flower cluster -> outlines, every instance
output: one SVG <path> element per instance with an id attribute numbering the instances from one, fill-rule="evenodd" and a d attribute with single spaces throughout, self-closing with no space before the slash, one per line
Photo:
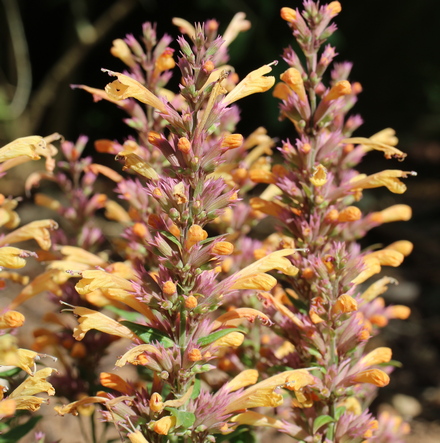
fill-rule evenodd
<path id="1" fill-rule="evenodd" d="M 111 102 L 127 114 L 124 122 L 135 134 L 123 140 L 95 140 L 96 151 L 116 157 L 113 166 L 103 165 L 83 153 L 89 139 L 83 135 L 74 143 L 61 139 L 59 160 L 53 143 L 62 136 L 21 138 L 0 149 L 0 173 L 31 159 L 46 158 L 46 170 L 33 172 L 25 183 L 26 192 L 42 187 L 34 196 L 36 205 L 52 212 L 55 219 L 37 220 L 21 227 L 15 209 L 19 200 L 0 196 L 0 225 L 13 231 L 0 237 L 0 277 L 24 285 L 0 316 L 0 365 L 11 366 L 0 373 L 4 379 L 22 369 L 30 376 L 0 402 L 0 418 L 10 419 L 18 409 L 37 410 L 45 399 L 33 395 L 40 392 L 58 396 L 57 415 L 91 415 L 91 436 L 96 441 L 94 410 L 99 410 L 100 420 L 113 424 L 120 437 L 134 443 L 169 441 L 213 442 L 250 433 L 250 426 L 275 430 L 290 435 L 295 441 L 360 442 L 402 441 L 409 428 L 400 418 L 384 413 L 376 419 L 368 409 L 377 389 L 390 383 L 392 349 L 367 347 L 369 341 L 391 318 L 406 319 L 410 310 L 404 306 L 387 306 L 381 296 L 396 279 L 386 276 L 364 285 L 385 266 L 398 267 L 413 248 L 409 241 L 401 240 L 381 248 L 360 249 L 359 240 L 370 230 L 381 224 L 411 218 L 411 208 L 398 204 L 378 212 L 363 213 L 361 200 L 364 190 L 382 187 L 400 195 L 406 188 L 401 179 L 416 173 L 392 169 L 365 176 L 355 169 L 368 151 L 381 151 L 387 159 L 404 159 L 393 130 L 386 129 L 368 138 L 352 136 L 363 120 L 349 113 L 362 89 L 359 83 L 349 81 L 351 63 L 333 63 L 337 50 L 326 42 L 337 28 L 332 21 L 342 9 L 338 0 L 322 6 L 318 1 L 305 0 L 302 11 L 282 7 L 281 16 L 290 28 L 300 50 L 284 49 L 283 58 L 288 65 L 276 86 L 270 62 L 240 79 L 228 62 L 228 45 L 251 24 L 239 12 L 221 36 L 215 19 L 194 26 L 179 17 L 172 20 L 182 34 L 175 42 L 168 34 L 158 39 L 155 25 L 145 23 L 140 40 L 131 35 L 115 40 L 110 52 L 126 66 L 123 72 L 103 70 L 113 78 L 103 89 L 80 85 L 73 86 L 91 94 L 95 101 Z M 298 138 L 277 143 L 261 126 L 246 137 L 235 131 L 240 116 L 236 102 L 252 94 L 269 91 L 274 86 L 273 95 L 280 100 L 280 119 L 292 122 Z M 43 292 L 64 311 L 45 314 L 46 327 L 35 329 L 33 351 L 19 348 L 14 331 L 25 319 L 16 309 Z M 32 279 L 10 270 L 24 267 L 27 257 L 35 257 L 46 267 Z M 37 371 L 35 364 L 43 350 L 60 359 L 59 371 L 46 367 Z M 251 231 L 268 216 L 273 228 L 267 238 L 256 240 Z M 34 238 L 43 251 L 32 252 L 9 245 Z M 103 356 L 114 357 L 114 342 L 119 346 L 112 366 L 101 373 Z M 165 89 L 176 70 L 179 74 L 178 93 Z M 120 370 L 130 368 L 131 380 Z"/>
<path id="2" fill-rule="evenodd" d="M 48 400 L 35 394 L 46 393 L 51 396 L 55 393 L 53 386 L 46 379 L 57 371 L 53 368 L 47 367 L 37 370 L 36 362 L 47 355 L 19 347 L 17 336 L 17 330 L 25 323 L 25 317 L 11 305 L 2 306 L 0 317 L 0 375 L 1 379 L 0 402 L 0 420 L 2 420 L 2 436 L 5 440 L 12 439 L 18 427 L 26 427 L 27 422 L 17 426 L 14 420 L 15 416 L 20 410 L 36 411 Z M 15 271 L 26 266 L 28 257 L 38 258 L 40 253 L 12 246 L 33 239 L 43 251 L 47 250 L 51 247 L 50 231 L 56 228 L 57 224 L 52 220 L 36 220 L 20 227 L 20 218 L 16 210 L 19 200 L 0 195 L 0 227 L 11 232 L 0 234 L 0 288 L 4 290 L 8 281 L 13 284 L 25 285 L 29 280 L 28 276 Z M 31 136 L 18 139 L 0 148 L 0 176 L 5 176 L 7 171 L 12 168 L 31 160 L 39 160 L 43 155 L 46 159 L 46 169 L 50 171 L 53 164 L 53 157 L 57 151 L 52 143 L 60 138 L 58 133 L 48 137 Z M 23 379 L 21 370 L 29 376 Z"/>
<path id="3" fill-rule="evenodd" d="M 397 139 L 392 130 L 387 129 L 369 138 L 353 137 L 352 133 L 362 122 L 359 116 L 347 116 L 362 88 L 359 83 L 351 83 L 348 79 L 351 67 L 350 63 L 334 64 L 328 78 L 326 74 L 337 52 L 330 44 L 319 50 L 337 27 L 330 21 L 342 10 L 338 1 L 323 5 L 307 0 L 302 12 L 288 8 L 281 9 L 281 16 L 288 24 L 303 54 L 299 55 L 290 47 L 284 51 L 283 57 L 288 66 L 274 90 L 274 95 L 281 100 L 280 116 L 292 122 L 298 134 L 296 141 L 285 140 L 279 149 L 284 159 L 283 164 L 275 164 L 271 169 L 251 170 L 251 179 L 277 188 L 270 199 L 256 197 L 250 200 L 251 207 L 279 220 L 279 236 L 289 236 L 301 250 L 293 256 L 292 262 L 299 270 L 298 277 L 283 277 L 276 292 L 261 294 L 269 316 L 275 323 L 274 330 L 291 345 L 288 352 L 283 353 L 281 363 L 295 361 L 295 367 L 314 367 L 313 374 L 319 379 L 309 391 L 305 402 L 293 397 L 289 414 L 292 425 L 298 426 L 313 440 L 360 442 L 374 435 L 378 423 L 366 410 L 373 397 L 370 386 L 382 387 L 388 384 L 390 367 L 384 366 L 391 361 L 391 349 L 379 348 L 365 354 L 366 343 L 391 318 L 408 318 L 409 309 L 402 306 L 385 307 L 381 295 L 394 280 L 388 277 L 381 278 L 365 289 L 363 283 L 380 272 L 383 266 L 399 266 L 412 249 L 411 242 L 402 240 L 376 250 L 361 251 L 357 242 L 366 232 L 382 223 L 410 219 L 412 210 L 406 205 L 397 205 L 376 213 L 364 214 L 356 203 L 360 201 L 364 190 L 384 186 L 394 193 L 403 193 L 407 187 L 399 180 L 415 173 L 398 170 L 387 170 L 367 176 L 354 169 L 368 151 L 379 150 L 388 158 L 404 159 L 405 154 L 396 148 Z M 284 431 L 295 437 L 297 431 L 286 424 Z M 268 245 L 268 251 L 284 247 L 281 238 L 278 245 Z M 275 348 L 272 359 L 268 359 L 269 371 L 277 353 Z"/>

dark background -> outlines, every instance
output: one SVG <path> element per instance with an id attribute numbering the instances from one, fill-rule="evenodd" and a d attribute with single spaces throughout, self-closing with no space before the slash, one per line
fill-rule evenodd
<path id="1" fill-rule="evenodd" d="M 440 174 L 440 70 L 438 25 L 440 13 L 440 2 L 433 0 L 404 1 L 399 0 L 342 1 L 342 13 L 335 19 L 339 29 L 331 41 L 339 54 L 337 61 L 353 61 L 352 80 L 359 81 L 364 87 L 354 111 L 361 114 L 366 123 L 355 134 L 367 137 L 386 127 L 395 128 L 400 140 L 399 148 L 409 154 L 405 162 L 385 161 L 380 153 L 369 154 L 362 166 L 364 172 L 375 172 L 386 168 L 418 171 L 418 177 L 407 179 L 408 191 L 401 197 L 378 190 L 369 192 L 363 205 L 374 211 L 399 202 L 413 206 L 414 215 L 411 221 L 377 228 L 370 233 L 364 244 L 380 243 L 387 244 L 400 239 L 410 239 L 415 245 L 414 252 L 399 269 L 389 272 L 402 282 L 390 292 L 389 301 L 410 305 L 414 314 L 405 322 L 392 322 L 380 340 L 393 348 L 395 358 L 403 363 L 403 368 L 394 373 L 390 387 L 381 391 L 381 401 L 392 401 L 396 391 L 416 398 L 424 408 L 417 420 L 433 421 L 440 417 L 440 290 Z M 87 134 L 92 141 L 99 138 L 116 138 L 120 141 L 129 133 L 121 121 L 122 113 L 109 103 L 94 104 L 88 93 L 69 89 L 69 84 L 82 84 L 102 88 L 110 80 L 101 67 L 119 71 L 123 69 L 122 62 L 110 56 L 111 41 L 128 33 L 140 36 L 143 21 L 157 22 L 158 36 L 165 32 L 177 37 L 179 31 L 170 24 L 172 16 L 182 17 L 193 23 L 216 17 L 222 31 L 236 12 L 244 10 L 253 27 L 232 44 L 230 61 L 241 77 L 265 63 L 278 59 L 280 63 L 274 70 L 276 77 L 287 68 L 280 56 L 284 47 L 294 43 L 289 29 L 279 16 L 281 6 L 300 7 L 301 1 L 261 0 L 191 0 L 181 1 L 127 0 L 123 1 L 81 0 L 1 0 L 0 5 L 0 109 L 3 119 L 0 123 L 0 142 L 5 143 L 24 135 L 60 132 L 68 139 L 75 139 L 81 134 Z M 6 103 L 12 95 L 13 86 L 6 87 L 6 82 L 16 83 L 16 61 L 13 56 L 10 24 L 14 19 L 13 10 L 20 13 L 27 43 L 33 80 L 29 102 L 21 115 L 8 120 Z M 238 130 L 246 135 L 262 124 L 268 129 L 270 135 L 281 139 L 295 136 L 289 122 L 279 122 L 276 100 L 269 93 L 250 97 L 239 102 L 243 118 Z"/>

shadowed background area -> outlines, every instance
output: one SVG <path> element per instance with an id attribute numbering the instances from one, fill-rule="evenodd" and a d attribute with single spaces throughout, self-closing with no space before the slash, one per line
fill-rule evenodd
<path id="1" fill-rule="evenodd" d="M 340 55 L 335 60 L 354 62 L 351 80 L 360 82 L 364 88 L 354 112 L 361 114 L 366 122 L 355 134 L 367 137 L 386 127 L 394 127 L 400 140 L 399 148 L 409 154 L 404 163 L 384 160 L 380 153 L 371 153 L 362 164 L 363 172 L 375 172 L 385 169 L 416 170 L 419 176 L 407 180 L 408 191 L 400 196 L 377 190 L 366 192 L 362 204 L 365 211 L 382 209 L 398 202 L 413 206 L 413 220 L 375 228 L 364 241 L 364 245 L 385 244 L 405 238 L 415 243 L 415 251 L 393 274 L 401 283 L 387 294 L 390 302 L 410 305 L 413 313 L 408 321 L 391 323 L 378 340 L 378 344 L 386 343 L 394 350 L 394 358 L 404 365 L 394 373 L 390 387 L 381 390 L 379 402 L 390 402 L 410 417 L 418 410 L 404 411 L 414 397 L 422 407 L 412 427 L 418 432 L 428 431 L 440 414 L 440 275 L 438 271 L 440 256 L 440 62 L 437 54 L 440 38 L 437 31 L 440 3 L 429 0 L 414 2 L 396 0 L 360 2 L 342 1 L 342 12 L 336 20 L 339 29 L 330 41 Z M 279 16 L 281 6 L 300 7 L 300 1 L 236 0 L 195 0 L 162 2 L 153 0 L 41 0 L 37 2 L 9 0 L 0 0 L 0 141 L 2 145 L 18 137 L 33 134 L 45 135 L 57 132 L 72 140 L 86 133 L 92 142 L 100 138 L 123 140 L 128 134 L 127 127 L 121 122 L 122 112 L 109 103 L 94 103 L 87 93 L 69 88 L 69 84 L 85 84 L 102 89 L 110 78 L 100 68 L 123 71 L 123 63 L 109 55 L 112 41 L 129 33 L 140 36 L 142 23 L 148 20 L 157 23 L 158 35 L 168 33 L 175 37 L 179 32 L 171 23 L 171 17 L 178 16 L 197 23 L 212 18 L 219 20 L 221 32 L 236 12 L 244 10 L 253 27 L 231 45 L 231 63 L 241 78 L 250 71 L 274 60 L 280 60 L 274 70 L 276 77 L 287 68 L 280 56 L 284 47 L 294 42 L 289 30 Z M 237 129 L 246 136 L 259 126 L 265 126 L 271 136 L 281 140 L 295 137 L 292 126 L 286 121 L 278 121 L 277 100 L 269 93 L 250 97 L 240 102 L 242 121 Z M 21 185 L 12 178 L 9 185 L 2 182 L 2 193 L 17 195 Z M 395 397 L 396 392 L 410 397 Z"/>

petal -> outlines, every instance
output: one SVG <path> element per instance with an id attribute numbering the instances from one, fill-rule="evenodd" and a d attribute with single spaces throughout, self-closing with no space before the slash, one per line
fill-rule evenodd
<path id="1" fill-rule="evenodd" d="M 264 92 L 271 88 L 275 84 L 275 79 L 273 76 L 265 77 L 264 75 L 272 71 L 272 68 L 267 64 L 248 74 L 242 81 L 238 83 L 236 87 L 223 98 L 222 103 L 225 107 L 242 98 L 255 93 Z"/>
<path id="2" fill-rule="evenodd" d="M 162 101 L 159 98 L 137 81 L 130 77 L 121 73 L 115 72 L 108 70 L 102 70 L 110 75 L 115 76 L 119 79 L 111 83 L 106 86 L 105 90 L 108 96 L 116 100 L 120 100 L 132 97 L 159 110 L 164 113 L 167 113 L 166 107 Z"/>
<path id="3" fill-rule="evenodd" d="M 80 316 L 78 320 L 79 324 L 73 331 L 73 335 L 76 340 L 82 340 L 87 332 L 93 329 L 112 335 L 130 339 L 131 340 L 136 340 L 137 336 L 129 329 L 111 318 L 97 311 L 96 311 L 82 307 L 76 307 L 73 312 L 77 315 Z"/>

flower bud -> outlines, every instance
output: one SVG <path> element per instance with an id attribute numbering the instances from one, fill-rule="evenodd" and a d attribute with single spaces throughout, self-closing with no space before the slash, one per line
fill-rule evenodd
<path id="1" fill-rule="evenodd" d="M 249 177 L 253 182 L 258 183 L 274 184 L 276 183 L 276 179 L 273 173 L 264 169 L 259 168 L 255 168 L 249 171 Z"/>
<path id="2" fill-rule="evenodd" d="M 345 208 L 339 213 L 338 220 L 338 222 L 351 222 L 356 221 L 361 219 L 362 215 L 362 213 L 359 208 L 358 208 L 354 206 L 350 206 Z"/>
<path id="3" fill-rule="evenodd" d="M 154 131 L 150 131 L 148 134 L 148 142 L 152 144 L 153 146 L 157 146 L 159 141 L 162 137 L 160 133 Z"/>
<path id="4" fill-rule="evenodd" d="M 154 423 L 153 430 L 157 433 L 161 435 L 167 435 L 171 428 L 175 426 L 176 422 L 176 417 L 167 416 L 163 417 Z"/>
<path id="5" fill-rule="evenodd" d="M 195 224 L 190 227 L 188 231 L 187 238 L 185 245 L 186 249 L 188 250 L 194 245 L 197 243 L 206 239 L 208 235 L 206 231 L 202 229 L 202 227 L 198 225 Z"/>
<path id="6" fill-rule="evenodd" d="M 282 19 L 290 23 L 291 23 L 297 20 L 296 19 L 297 14 L 295 10 L 291 8 L 286 7 L 282 7 L 280 13 Z"/>
<path id="7" fill-rule="evenodd" d="M 70 351 L 70 356 L 73 358 L 81 359 L 87 356 L 87 350 L 85 345 L 81 342 L 77 342 L 75 343 L 74 343 L 72 348 Z"/>
<path id="8" fill-rule="evenodd" d="M 197 307 L 198 305 L 197 298 L 192 295 L 191 295 L 187 297 L 185 301 L 185 307 L 190 310 L 191 310 Z"/>
<path id="9" fill-rule="evenodd" d="M 243 136 L 240 134 L 231 134 L 224 137 L 221 143 L 221 148 L 225 150 L 234 149 L 239 148 L 243 143 Z"/>
<path id="10" fill-rule="evenodd" d="M 325 216 L 324 220 L 328 223 L 335 223 L 337 220 L 338 222 L 339 213 L 337 209 L 331 209 Z"/>
<path id="11" fill-rule="evenodd" d="M 339 1 L 334 1 L 327 5 L 327 10 L 329 14 L 333 17 L 340 13 L 342 9 L 341 5 Z"/>
<path id="12" fill-rule="evenodd" d="M 160 55 L 156 61 L 155 66 L 155 71 L 157 72 L 161 72 L 167 70 L 173 69 L 175 66 L 175 62 L 173 58 L 173 54 L 174 50 L 171 48 L 166 48 L 162 54 Z"/>
<path id="13" fill-rule="evenodd" d="M 148 443 L 148 442 L 139 430 L 134 431 L 136 432 L 132 432 L 128 434 L 127 435 L 127 436 L 130 441 L 130 443 Z"/>
<path id="14" fill-rule="evenodd" d="M 170 296 L 176 293 L 177 289 L 176 285 L 170 280 L 168 281 L 166 281 L 163 285 L 162 290 L 165 295 Z"/>
<path id="15" fill-rule="evenodd" d="M 184 153 L 184 154 L 188 154 L 191 150 L 191 144 L 189 140 L 185 137 L 180 137 L 177 146 L 178 150 Z"/>
<path id="16" fill-rule="evenodd" d="M 334 100 L 341 97 L 345 95 L 351 94 L 352 90 L 351 89 L 351 85 L 347 80 L 344 80 L 337 82 L 330 90 L 327 95 L 323 98 L 323 101 L 328 102 L 332 100 Z"/>
<path id="17" fill-rule="evenodd" d="M 356 300 L 349 295 L 348 294 L 344 294 L 339 297 L 334 305 L 333 304 L 332 310 L 332 314 L 335 315 L 339 314 L 352 312 L 357 310 L 357 304 Z"/>
<path id="18" fill-rule="evenodd" d="M 163 224 L 162 220 L 159 215 L 155 214 L 150 214 L 148 217 L 148 225 L 158 230 L 163 228 Z"/>
<path id="19" fill-rule="evenodd" d="M 304 86 L 304 83 L 301 74 L 297 69 L 293 68 L 289 68 L 280 76 L 281 80 L 287 84 L 298 96 L 298 97 L 302 102 L 306 102 L 307 98 Z"/>
<path id="20" fill-rule="evenodd" d="M 0 329 L 4 329 L 15 328 L 21 327 L 24 323 L 25 319 L 24 315 L 17 311 L 7 311 L 6 313 L 0 316 Z"/>
<path id="21" fill-rule="evenodd" d="M 220 255 L 231 255 L 234 250 L 234 245 L 229 242 L 225 241 L 222 241 L 217 243 L 212 247 L 211 251 L 213 254 Z"/>
<path id="22" fill-rule="evenodd" d="M 377 369 L 371 369 L 362 371 L 355 375 L 352 380 L 357 383 L 369 383 L 374 385 L 378 387 L 383 387 L 389 384 L 390 379 L 388 375 L 384 371 Z"/>
<path id="23" fill-rule="evenodd" d="M 154 392 L 151 396 L 149 403 L 149 405 L 150 409 L 154 412 L 160 412 L 164 409 L 164 404 L 162 400 L 162 396 L 158 393 Z"/>
<path id="24" fill-rule="evenodd" d="M 406 306 L 402 305 L 393 305 L 386 308 L 387 315 L 391 318 L 399 319 L 404 320 L 408 318 L 410 316 L 411 312 L 410 308 Z"/>
<path id="25" fill-rule="evenodd" d="M 125 64 L 130 67 L 135 67 L 136 63 L 130 50 L 130 49 L 124 40 L 120 39 L 115 39 L 117 40 L 113 40 L 113 45 L 110 51 L 113 56 L 120 59 Z"/>
<path id="26" fill-rule="evenodd" d="M 137 223 L 134 224 L 132 228 L 132 232 L 138 237 L 141 238 L 145 238 L 148 232 L 148 231 L 145 225 L 142 223 L 137 222 Z"/>
<path id="27" fill-rule="evenodd" d="M 177 238 L 179 238 L 181 233 L 181 232 L 177 225 L 173 223 L 168 227 L 168 231 Z"/>
<path id="28" fill-rule="evenodd" d="M 195 362 L 202 360 L 202 356 L 200 350 L 198 349 L 192 349 L 192 350 L 188 352 L 188 357 L 190 361 Z"/>
<path id="29" fill-rule="evenodd" d="M 316 187 L 320 187 L 327 183 L 328 179 L 327 176 L 327 172 L 326 168 L 322 165 L 320 164 L 314 168 L 314 171 L 312 177 L 310 178 L 310 182 Z"/>

